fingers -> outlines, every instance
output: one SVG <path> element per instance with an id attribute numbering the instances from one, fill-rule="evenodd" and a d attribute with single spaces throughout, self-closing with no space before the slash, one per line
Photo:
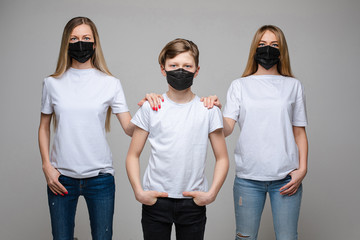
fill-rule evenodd
<path id="1" fill-rule="evenodd" d="M 63 195 L 68 194 L 68 192 L 64 186 L 57 180 L 53 180 L 55 181 L 50 182 L 48 185 L 50 189 L 55 195 L 56 195 L 60 194 L 58 195 L 65 196 Z"/>
<path id="2" fill-rule="evenodd" d="M 296 193 L 299 186 L 299 185 L 294 182 L 290 181 L 292 182 L 290 182 L 282 187 L 281 189 L 280 187 L 280 194 L 282 195 L 286 195 L 290 196 Z"/>
<path id="3" fill-rule="evenodd" d="M 168 193 L 164 192 L 157 192 L 156 197 L 159 198 L 164 197 L 162 198 L 167 197 L 168 197 Z"/>
<path id="4" fill-rule="evenodd" d="M 195 198 L 197 194 L 198 193 L 191 191 L 193 192 L 183 192 L 183 196 L 187 197 L 191 197 Z"/>
<path id="5" fill-rule="evenodd" d="M 165 101 L 164 100 L 164 97 L 162 95 L 153 93 L 149 93 L 151 94 L 146 94 L 145 98 L 149 103 L 151 107 L 154 111 L 158 111 L 161 107 L 161 102 Z"/>
<path id="6" fill-rule="evenodd" d="M 215 102 L 218 101 L 218 97 L 216 95 L 213 95 L 208 97 L 203 97 L 199 100 L 204 103 L 204 107 L 207 107 L 209 109 L 213 108 Z"/>

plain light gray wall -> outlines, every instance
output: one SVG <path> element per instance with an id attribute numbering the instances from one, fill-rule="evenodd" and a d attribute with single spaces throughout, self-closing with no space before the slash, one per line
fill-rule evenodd
<path id="1" fill-rule="evenodd" d="M 309 171 L 304 183 L 304 194 L 299 225 L 300 238 L 308 240 L 358 239 L 360 217 L 358 179 L 360 165 L 359 150 L 359 98 L 360 80 L 358 75 L 360 50 L 359 44 L 360 4 L 359 0 L 279 1 L 246 1 L 184 0 L 180 1 L 114 0 L 75 0 L 71 1 L 39 0 L 26 1 L 10 0 L 0 0 L 0 59 L 1 87 L 0 104 L 1 108 L 0 181 L 0 240 L 28 239 L 33 240 L 51 239 L 51 232 L 46 191 L 46 184 L 41 167 L 41 162 L 37 144 L 37 132 L 40 114 L 41 87 L 43 78 L 54 72 L 58 54 L 63 27 L 72 17 L 81 15 L 90 17 L 97 25 L 106 59 L 112 73 L 121 80 L 132 115 L 137 109 L 137 102 L 148 92 L 163 93 L 168 86 L 160 73 L 157 58 L 162 47 L 169 41 L 177 37 L 189 38 L 199 45 L 201 72 L 196 79 L 193 89 L 200 97 L 216 93 L 224 104 L 227 89 L 232 81 L 240 76 L 246 64 L 250 43 L 254 33 L 263 24 L 273 24 L 279 26 L 284 32 L 287 38 L 293 70 L 296 76 L 305 85 L 309 120 L 308 134 L 310 146 Z M 130 140 L 123 132 L 114 117 L 108 138 L 113 154 L 116 173 L 116 208 L 114 220 L 114 239 L 142 239 L 140 220 L 141 206 L 135 199 L 124 170 L 124 162 Z M 208 219 L 205 240 L 233 239 L 235 230 L 232 195 L 232 184 L 234 177 L 233 151 L 239 132 L 238 127 L 227 140 L 231 166 L 228 177 L 216 201 L 208 207 Z M 78 208 L 75 234 L 80 240 L 91 239 L 87 211 L 82 198 Z M 260 231 L 260 239 L 274 239 L 270 208 L 267 202 Z M 211 177 L 214 161 L 213 155 L 209 149 L 207 175 Z M 147 146 L 142 156 L 142 171 L 146 165 L 149 152 Z"/>

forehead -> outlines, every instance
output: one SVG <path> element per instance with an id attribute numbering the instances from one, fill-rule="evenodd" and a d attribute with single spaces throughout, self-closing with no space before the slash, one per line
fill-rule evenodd
<path id="1" fill-rule="evenodd" d="M 195 60 L 193 56 L 190 52 L 191 51 L 186 51 L 188 52 L 184 52 L 177 55 L 173 58 L 169 59 L 170 58 L 166 59 L 166 62 L 172 63 L 170 62 L 187 63 L 195 63 Z"/>
<path id="2" fill-rule="evenodd" d="M 261 41 L 269 42 L 278 41 L 275 34 L 269 30 L 266 30 L 262 37 L 261 38 L 260 42 Z"/>
<path id="3" fill-rule="evenodd" d="M 92 31 L 89 25 L 85 24 L 82 24 L 80 25 L 76 27 L 75 27 L 71 33 L 71 35 L 83 36 L 84 35 L 92 35 Z"/>

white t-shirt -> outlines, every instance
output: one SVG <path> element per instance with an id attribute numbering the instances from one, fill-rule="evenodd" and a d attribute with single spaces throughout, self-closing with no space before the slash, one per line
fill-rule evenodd
<path id="1" fill-rule="evenodd" d="M 293 170 L 299 168 L 299 155 L 293 132 L 292 126 L 307 126 L 307 120 L 304 90 L 302 84 L 297 80 L 293 78 L 275 75 L 252 75 L 247 77 L 234 80 L 231 85 L 228 91 L 226 105 L 224 109 L 223 116 L 234 120 L 238 122 L 240 129 L 240 134 L 235 151 L 236 171 L 237 177 L 242 178 L 263 181 L 279 180 L 284 178 Z"/>
<path id="2" fill-rule="evenodd" d="M 112 155 L 106 139 L 105 124 L 106 115 L 108 107 L 111 106 L 113 113 L 127 112 L 128 109 L 122 87 L 119 80 L 100 71 L 95 69 L 78 69 L 70 68 L 59 78 L 48 77 L 44 79 L 41 112 L 45 114 L 50 114 L 55 112 L 57 123 L 50 159 L 52 165 L 63 175 L 75 178 L 86 178 L 96 176 L 100 173 L 109 173 L 114 174 L 114 170 L 112 164 Z"/>
<path id="3" fill-rule="evenodd" d="M 197 95 L 191 102 L 183 104 L 179 104 L 172 101 L 164 94 L 164 100 L 159 111 L 153 111 L 147 102 L 139 109 L 131 121 L 137 126 L 149 132 L 148 140 L 151 145 L 151 153 L 148 166 L 144 174 L 143 183 L 144 190 L 153 190 L 163 192 L 167 192 L 170 198 L 187 198 L 182 195 L 183 191 L 208 191 L 208 184 L 204 174 L 208 139 L 209 134 L 215 130 L 223 127 L 221 111 L 216 107 L 209 109 L 205 108 Z"/>

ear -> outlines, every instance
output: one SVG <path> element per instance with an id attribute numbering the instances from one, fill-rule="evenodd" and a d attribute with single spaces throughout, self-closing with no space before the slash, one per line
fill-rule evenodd
<path id="1" fill-rule="evenodd" d="M 200 66 L 198 66 L 195 73 L 194 78 L 196 78 L 199 72 L 200 68 Z"/>
<path id="2" fill-rule="evenodd" d="M 161 72 L 164 77 L 166 77 L 165 67 L 162 65 L 160 65 Z"/>

